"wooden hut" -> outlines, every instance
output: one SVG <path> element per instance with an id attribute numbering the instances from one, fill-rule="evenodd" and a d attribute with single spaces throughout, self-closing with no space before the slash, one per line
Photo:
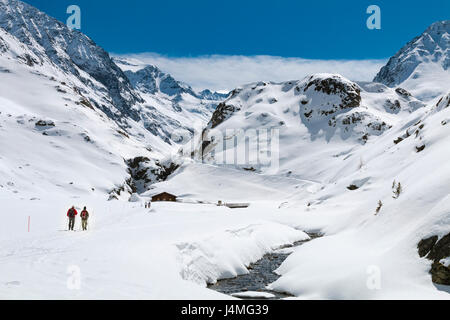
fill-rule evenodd
<path id="1" fill-rule="evenodd" d="M 152 196 L 152 202 L 175 202 L 177 201 L 177 197 L 175 195 L 165 192 Z"/>

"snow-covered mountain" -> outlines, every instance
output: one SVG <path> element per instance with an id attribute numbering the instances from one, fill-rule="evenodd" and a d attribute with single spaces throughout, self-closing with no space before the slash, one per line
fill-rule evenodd
<path id="1" fill-rule="evenodd" d="M 211 100 L 214 96 L 203 97 L 194 93 L 187 85 L 182 85 L 171 77 L 158 71 L 158 90 L 151 92 L 143 90 L 145 76 L 138 81 L 130 81 L 123 71 L 103 49 L 82 33 L 70 30 L 67 26 L 26 3 L 14 0 L 0 0 L 0 90 L 0 114 L 3 118 L 3 151 L 19 146 L 31 153 L 38 145 L 39 153 L 53 159 L 53 163 L 29 160 L 28 165 L 39 167 L 33 174 L 39 174 L 60 167 L 61 176 L 48 176 L 46 183 L 53 185 L 64 185 L 79 178 L 80 167 L 76 165 L 66 167 L 67 163 L 79 163 L 80 158 L 91 167 L 110 173 L 100 175 L 94 184 L 90 182 L 92 175 L 79 182 L 84 190 L 101 189 L 104 193 L 125 188 L 127 192 L 122 193 L 124 199 L 128 199 L 135 186 L 127 184 L 132 169 L 127 165 L 136 158 L 145 159 L 145 165 L 149 172 L 145 180 L 147 184 L 158 181 L 158 175 L 166 176 L 162 159 L 178 148 L 175 144 L 190 136 L 195 125 L 201 126 L 207 122 L 217 101 Z M 2 184 L 16 180 L 14 191 L 20 183 L 24 185 L 28 182 L 4 169 L 1 173 L 5 179 Z M 4 155 L 5 168 L 20 162 L 20 152 Z"/>
<path id="2" fill-rule="evenodd" d="M 123 185 L 129 177 L 127 165 L 124 160 L 140 156 L 145 156 L 151 159 L 161 159 L 172 148 L 158 136 L 154 135 L 138 122 L 125 116 L 115 109 L 97 107 L 99 102 L 109 97 L 103 90 L 97 91 L 72 74 L 66 73 L 57 67 L 43 55 L 38 55 L 16 38 L 0 29 L 0 42 L 3 48 L 0 54 L 0 107 L 1 157 L 0 184 L 3 192 L 13 197 L 39 198 L 40 190 L 45 189 L 56 194 L 63 192 L 93 192 L 106 198 L 110 191 Z M 42 58 L 41 63 L 28 63 Z M 153 160 L 154 169 L 158 167 Z M 12 169 L 20 166 L 21 170 Z"/>
<path id="3" fill-rule="evenodd" d="M 185 93 L 190 94 L 194 96 L 196 95 L 190 87 L 177 81 L 171 76 L 164 73 L 155 66 L 148 66 L 143 69 L 139 70 L 135 72 L 131 71 L 126 71 L 125 73 L 130 80 L 133 86 L 138 89 L 142 92 L 147 93 L 154 94 L 158 92 L 165 94 L 171 97 L 176 96 L 180 96 Z"/>
<path id="4" fill-rule="evenodd" d="M 193 90 L 190 86 L 175 79 L 169 74 L 163 72 L 155 65 L 132 64 L 138 62 L 134 59 L 114 58 L 114 60 L 124 71 L 134 88 L 143 93 L 150 94 L 156 94 L 160 93 L 172 98 L 176 101 L 182 100 L 183 93 L 199 99 L 215 101 L 222 101 L 229 95 L 210 91 L 208 88 L 198 93 Z"/>
<path id="5" fill-rule="evenodd" d="M 113 120 L 119 123 L 125 131 L 134 125 L 129 121 L 140 122 L 154 135 L 158 136 L 165 142 L 170 143 L 174 131 L 184 131 L 180 134 L 188 135 L 192 129 L 192 123 L 204 121 L 208 118 L 218 102 L 211 99 L 221 99 L 221 96 L 204 96 L 198 95 L 189 87 L 164 74 L 156 68 L 148 67 L 135 73 L 130 72 L 124 73 L 111 58 L 108 53 L 83 34 L 75 30 L 71 30 L 65 25 L 33 7 L 20 1 L 12 0 L 1 0 L 0 5 L 0 27 L 6 32 L 17 39 L 30 52 L 18 57 L 31 67 L 45 65 L 63 74 L 59 77 L 61 82 L 69 82 L 64 79 L 68 74 L 82 84 L 76 88 L 87 102 L 95 108 L 100 110 Z M 155 96 L 160 92 L 166 99 L 161 99 Z M 42 76 L 55 77 L 50 71 Z M 173 114 L 167 114 L 167 109 L 173 110 Z M 6 52 L 8 48 L 4 47 L 2 51 Z M 145 100 L 142 95 L 147 95 Z M 184 106 L 183 100 L 187 101 Z"/>
<path id="6" fill-rule="evenodd" d="M 162 71 L 156 66 L 152 65 L 148 65 L 141 61 L 135 58 L 118 57 L 114 57 L 113 60 L 125 73 L 136 90 L 149 94 L 163 94 L 176 100 L 181 100 L 183 94 L 187 94 L 196 98 L 214 102 L 223 100 L 230 94 L 228 93 L 211 92 L 208 88 L 200 92 L 194 91 L 191 86 L 175 79 L 169 74 Z"/>
<path id="7" fill-rule="evenodd" d="M 112 61 L 108 53 L 83 34 L 77 31 L 72 31 L 65 25 L 33 7 L 20 1 L 12 0 L 1 0 L 0 5 L 0 27 L 29 48 L 34 54 L 33 58 L 23 57 L 30 66 L 49 64 L 65 73 L 73 75 L 86 86 L 105 95 L 98 103 L 98 108 L 119 120 L 125 121 L 121 116 L 131 117 L 134 121 L 139 119 L 139 115 L 133 107 L 138 103 L 142 102 L 142 98 L 132 90 L 131 86 L 124 74 Z"/>
<path id="8" fill-rule="evenodd" d="M 172 141 L 176 143 L 181 141 L 179 137 L 185 137 L 184 140 L 191 135 L 196 127 L 201 127 L 204 123 L 208 121 L 218 104 L 226 98 L 228 94 L 222 94 L 205 90 L 199 93 L 195 92 L 190 86 L 175 79 L 170 75 L 163 72 L 156 66 L 143 64 L 135 59 L 117 58 L 113 59 L 121 69 L 122 69 L 134 88 L 144 100 L 143 106 L 140 110 L 141 117 L 143 117 L 145 126 L 151 131 L 164 136 L 167 142 Z M 155 128 L 158 128 L 159 132 L 155 132 Z"/>
<path id="9" fill-rule="evenodd" d="M 448 92 L 450 80 L 450 20 L 435 22 L 421 35 L 417 37 L 404 46 L 396 55 L 391 58 L 385 67 L 383 67 L 373 81 L 380 82 L 391 87 L 400 86 L 408 90 L 421 99 L 428 101 Z"/>
<path id="10" fill-rule="evenodd" d="M 378 83 L 354 83 L 339 75 L 327 74 L 316 74 L 299 81 L 292 81 L 281 83 L 255 83 L 234 90 L 229 98 L 219 105 L 205 130 L 197 149 L 205 148 L 201 153 L 204 161 L 215 162 L 217 157 L 222 159 L 226 153 L 232 151 L 236 145 L 225 142 L 236 138 L 236 143 L 245 149 L 247 135 L 237 132 L 233 134 L 229 130 L 238 129 L 249 132 L 253 130 L 279 130 L 279 148 L 282 173 L 298 174 L 309 179 L 316 179 L 319 172 L 328 171 L 350 151 L 378 137 L 398 123 L 404 117 L 426 105 L 404 90 L 394 89 Z M 250 145 L 253 164 L 246 164 L 244 168 L 262 169 L 257 165 L 258 143 L 254 141 Z M 318 161 L 327 158 L 326 162 Z M 315 167 L 320 164 L 321 168 Z"/>

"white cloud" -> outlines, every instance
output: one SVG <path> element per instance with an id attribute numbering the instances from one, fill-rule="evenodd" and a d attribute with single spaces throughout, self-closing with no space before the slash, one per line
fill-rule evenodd
<path id="1" fill-rule="evenodd" d="M 118 57 L 135 59 L 134 62 L 139 61 L 143 64 L 151 64 L 155 65 L 165 72 L 170 73 L 173 77 L 190 85 L 197 90 L 208 88 L 212 90 L 231 90 L 241 85 L 258 81 L 273 81 L 278 82 L 292 80 L 299 80 L 312 73 L 337 73 L 355 81 L 371 81 L 387 60 L 313 60 L 297 58 L 290 58 L 271 56 L 236 56 L 216 55 L 193 57 L 168 57 L 153 53 L 142 53 L 140 54 L 116 55 Z"/>

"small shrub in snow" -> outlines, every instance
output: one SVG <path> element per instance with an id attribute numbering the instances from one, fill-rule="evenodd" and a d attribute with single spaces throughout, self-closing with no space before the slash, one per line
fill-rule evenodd
<path id="1" fill-rule="evenodd" d="M 394 180 L 393 187 L 393 193 L 394 193 L 393 197 L 394 199 L 398 199 L 400 196 L 403 190 L 402 186 L 400 182 L 397 185 L 395 181 Z"/>
<path id="2" fill-rule="evenodd" d="M 408 129 L 405 134 L 406 138 L 407 138 L 411 136 L 411 133 L 409 131 L 409 129 Z"/>
<path id="3" fill-rule="evenodd" d="M 383 206 L 383 204 L 381 200 L 378 202 L 378 208 L 377 206 L 375 215 L 378 215 L 381 210 Z"/>
<path id="4" fill-rule="evenodd" d="M 425 145 L 421 145 L 423 146 L 416 147 L 417 154 L 418 153 L 419 153 L 423 151 L 426 147 Z"/>
<path id="5" fill-rule="evenodd" d="M 84 106 L 93 110 L 95 110 L 93 106 L 89 100 L 83 97 L 77 104 L 80 104 Z"/>
<path id="6" fill-rule="evenodd" d="M 395 142 L 393 143 L 398 144 L 404 140 L 402 137 L 398 137 L 399 138 L 393 141 Z"/>
<path id="7" fill-rule="evenodd" d="M 40 120 L 35 123 L 36 128 L 37 127 L 55 127 L 55 123 L 53 121 L 49 120 Z"/>
<path id="8" fill-rule="evenodd" d="M 397 198 L 401 195 L 402 191 L 403 191 L 401 183 L 399 182 L 395 191 L 395 194 Z"/>

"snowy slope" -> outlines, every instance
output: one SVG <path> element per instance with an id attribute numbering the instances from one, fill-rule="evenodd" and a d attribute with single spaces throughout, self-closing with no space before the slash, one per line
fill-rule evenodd
<path id="1" fill-rule="evenodd" d="M 2 84 L 0 88 L 1 154 L 2 168 L 0 172 L 2 186 L 14 184 L 13 191 L 55 190 L 59 192 L 71 192 L 75 189 L 90 193 L 94 189 L 106 196 L 109 191 L 122 185 L 129 176 L 127 172 L 128 167 L 123 160 L 145 155 L 151 159 L 160 159 L 172 148 L 158 136 L 154 135 L 139 123 L 127 117 L 127 127 L 123 127 L 123 121 L 116 121 L 114 116 L 92 103 L 106 98 L 104 93 L 84 84 L 79 78 L 65 72 L 45 58 L 38 64 L 30 65 L 27 61 L 37 60 L 45 55 L 38 56 L 27 46 L 14 37 L 0 29 L 0 37 L 3 49 L 0 55 L 0 77 Z M 31 185 L 29 179 L 41 182 Z M 80 172 L 87 173 L 80 176 Z"/>
<path id="2" fill-rule="evenodd" d="M 450 20 L 445 20 L 433 24 L 421 35 L 414 39 L 403 47 L 396 55 L 391 58 L 386 66 L 382 68 L 373 81 L 380 82 L 391 87 L 400 86 L 406 89 L 424 101 L 429 101 L 447 92 L 449 88 L 450 78 Z"/>
<path id="3" fill-rule="evenodd" d="M 335 185 L 329 185 L 312 199 L 301 199 L 316 204 L 307 209 L 317 215 L 332 211 L 340 219 L 323 230 L 331 236 L 303 246 L 278 270 L 283 276 L 272 288 L 282 288 L 306 297 L 335 298 L 357 297 L 362 298 L 413 298 L 438 297 L 428 274 L 432 262 L 418 256 L 417 245 L 421 239 L 434 235 L 441 238 L 450 232 L 450 211 L 448 187 L 450 180 L 450 168 L 444 159 L 448 158 L 447 146 L 450 142 L 446 122 L 450 115 L 450 108 L 441 109 L 430 105 L 425 113 L 420 112 L 407 117 L 401 124 L 373 143 L 369 143 L 353 154 L 336 169 L 342 175 Z M 381 272 L 381 288 L 368 291 L 366 284 L 371 265 Z M 403 184 L 403 194 L 397 199 L 393 199 L 392 184 L 394 180 Z M 357 180 L 368 180 L 358 191 L 345 190 L 347 185 Z M 412 134 L 397 145 L 393 142 L 407 130 Z M 384 202 L 381 211 L 375 215 L 378 200 Z M 359 167 L 358 162 L 361 157 L 365 160 L 363 167 Z M 321 255 L 311 255 L 311 251 L 321 251 Z M 305 261 L 303 256 L 314 257 Z M 301 215 L 308 216 L 307 211 Z"/>

